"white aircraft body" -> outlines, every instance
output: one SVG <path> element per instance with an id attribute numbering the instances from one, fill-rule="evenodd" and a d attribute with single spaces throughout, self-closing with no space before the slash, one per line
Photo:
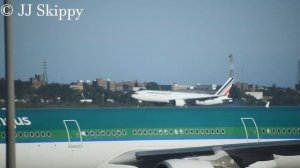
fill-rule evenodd
<path id="1" fill-rule="evenodd" d="M 50 109 L 18 109 L 16 115 L 16 162 L 17 168 L 200 168 L 242 168 L 246 167 L 253 168 L 299 168 L 300 162 L 300 136 L 299 107 L 273 108 L 236 108 L 126 108 Z M 4 112 L 0 112 L 0 168 L 5 168 L 6 153 L 5 155 L 6 120 Z"/>
<path id="2" fill-rule="evenodd" d="M 232 99 L 228 98 L 228 95 L 233 83 L 234 78 L 229 78 L 221 88 L 214 94 L 206 94 L 198 93 L 182 92 L 166 91 L 146 90 L 142 90 L 138 91 L 133 94 L 132 95 L 133 98 L 138 100 L 140 103 L 144 101 L 144 102 L 165 103 L 174 103 L 175 105 L 180 107 L 185 106 L 189 103 L 199 105 L 210 105 L 221 104 L 225 102 L 223 101 L 230 100 Z"/>

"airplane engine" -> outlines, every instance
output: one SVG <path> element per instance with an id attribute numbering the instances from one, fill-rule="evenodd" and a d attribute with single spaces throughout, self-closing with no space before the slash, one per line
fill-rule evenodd
<path id="1" fill-rule="evenodd" d="M 191 157 L 180 159 L 174 159 L 166 160 L 157 165 L 156 168 L 210 168 L 219 167 L 234 168 L 238 168 L 238 166 L 234 160 L 224 151 L 220 150 L 221 151 L 216 151 L 214 155 L 202 156 L 195 157 Z"/>
<path id="2" fill-rule="evenodd" d="M 98 168 L 138 168 L 136 166 L 126 165 L 111 164 L 104 164 L 97 167 Z"/>
<path id="3" fill-rule="evenodd" d="M 300 155 L 292 156 L 288 156 L 274 155 L 274 160 L 264 161 L 259 161 L 255 163 L 248 166 L 248 168 L 288 168 L 299 168 L 300 162 Z"/>
<path id="4" fill-rule="evenodd" d="M 180 107 L 186 106 L 186 104 L 185 100 L 177 99 L 179 100 L 175 100 L 175 106 Z"/>
<path id="5" fill-rule="evenodd" d="M 172 160 L 168 160 L 164 161 L 156 166 L 156 168 L 214 168 L 214 167 L 211 162 L 207 161 L 199 160 L 181 159 L 170 159 Z"/>
<path id="6" fill-rule="evenodd" d="M 224 102 L 221 100 L 205 100 L 203 101 L 196 101 L 196 105 L 216 105 L 221 104 Z"/>

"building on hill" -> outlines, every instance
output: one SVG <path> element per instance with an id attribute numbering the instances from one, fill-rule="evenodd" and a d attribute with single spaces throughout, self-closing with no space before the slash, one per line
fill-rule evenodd
<path id="1" fill-rule="evenodd" d="M 31 87 L 32 87 L 36 89 L 41 88 L 39 87 L 43 86 L 43 82 L 42 75 L 38 74 L 37 73 L 34 77 L 30 78 L 30 83 Z"/>
<path id="2" fill-rule="evenodd" d="M 84 87 L 83 86 L 83 82 L 76 82 L 78 83 L 73 83 L 69 86 L 71 89 L 79 91 L 83 91 Z"/>

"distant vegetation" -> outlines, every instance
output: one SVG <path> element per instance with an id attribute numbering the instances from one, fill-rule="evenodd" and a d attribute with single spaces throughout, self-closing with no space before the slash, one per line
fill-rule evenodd
<path id="1" fill-rule="evenodd" d="M 234 102 L 236 102 L 240 104 L 249 105 L 261 105 L 265 104 L 265 101 L 270 100 L 271 104 L 275 106 L 295 106 L 300 105 L 300 92 L 290 88 L 284 88 L 276 87 L 276 85 L 270 86 L 272 87 L 267 87 L 263 89 L 257 91 L 263 92 L 264 97 L 267 97 L 267 100 L 256 100 L 253 96 L 247 95 L 243 92 L 240 91 L 237 87 L 233 85 L 229 97 L 233 98 Z"/>
<path id="2" fill-rule="evenodd" d="M 18 107 L 81 107 L 92 106 L 96 107 L 113 106 L 134 106 L 138 105 L 136 100 L 132 99 L 130 95 L 134 92 L 129 90 L 120 92 L 120 91 L 113 92 L 108 90 L 105 90 L 101 87 L 93 85 L 84 84 L 84 88 L 82 92 L 71 89 L 69 84 L 63 84 L 53 83 L 43 86 L 38 89 L 32 88 L 28 81 L 15 80 L 15 95 L 16 103 Z M 271 99 L 271 105 L 285 106 L 290 105 L 300 105 L 300 92 L 293 89 L 276 87 L 275 85 L 271 86 L 266 89 L 262 90 L 263 94 Z M 233 98 L 235 104 L 240 105 L 263 105 L 266 103 L 261 100 L 257 100 L 253 97 L 245 94 L 238 89 L 237 87 L 233 86 L 231 90 L 230 97 Z M 1 79 L 0 82 L 0 106 L 5 106 L 5 99 L 6 91 L 5 80 Z M 158 84 L 151 82 L 146 85 L 146 88 L 151 89 L 159 89 Z M 80 101 L 83 97 L 86 98 L 94 100 L 92 103 L 80 103 Z"/>
<path id="3" fill-rule="evenodd" d="M 41 87 L 37 89 L 31 87 L 29 82 L 19 81 L 21 80 L 15 80 L 15 93 L 16 105 L 20 107 L 62 107 L 66 106 L 68 107 L 72 106 L 76 107 L 95 106 L 130 106 L 135 104 L 135 101 L 130 97 L 132 93 L 131 91 L 118 92 L 114 92 L 106 90 L 98 86 L 84 84 L 84 88 L 82 92 L 71 89 L 69 84 L 64 84 L 52 83 Z M 4 107 L 4 102 L 6 94 L 6 87 L 5 80 L 0 80 L 0 105 Z M 93 100 L 93 103 L 80 103 L 80 100 L 84 97 Z M 115 102 L 108 102 L 109 99 Z"/>

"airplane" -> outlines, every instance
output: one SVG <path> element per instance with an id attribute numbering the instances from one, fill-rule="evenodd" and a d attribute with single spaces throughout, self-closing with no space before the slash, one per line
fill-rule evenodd
<path id="1" fill-rule="evenodd" d="M 189 103 L 199 105 L 209 105 L 220 104 L 224 102 L 225 100 L 229 100 L 228 95 L 234 79 L 233 78 L 229 78 L 221 88 L 214 94 L 213 95 L 209 94 L 196 93 L 184 92 L 164 91 L 148 90 L 142 90 L 134 92 L 131 96 L 132 98 L 137 99 L 141 104 L 143 101 L 148 102 L 153 102 L 157 104 L 161 104 L 172 103 L 176 106 L 181 107 L 185 106 Z"/>
<path id="2" fill-rule="evenodd" d="M 285 167 L 291 168 L 300 166 L 300 118 L 299 107 L 274 107 L 270 108 L 260 107 L 232 107 L 222 108 L 218 107 L 194 108 L 180 108 L 168 107 L 166 108 L 100 108 L 78 109 L 17 109 L 15 121 L 16 127 L 16 162 L 17 168 L 113 168 L 196 168 L 201 167 L 205 168 L 224 167 L 238 168 Z M 5 168 L 5 127 L 6 123 L 5 112 L 0 112 L 0 168 Z"/>

